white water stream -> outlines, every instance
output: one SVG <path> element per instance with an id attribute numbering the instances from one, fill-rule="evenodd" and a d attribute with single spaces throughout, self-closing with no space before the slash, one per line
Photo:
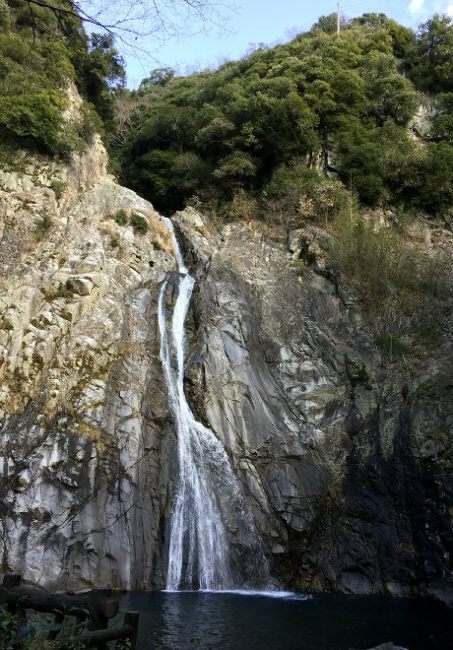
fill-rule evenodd
<path id="1" fill-rule="evenodd" d="M 219 501 L 232 504 L 240 502 L 239 489 L 224 448 L 212 431 L 196 420 L 187 401 L 184 391 L 185 322 L 195 282 L 186 268 L 171 220 L 163 218 L 173 237 L 179 274 L 167 277 L 162 286 L 159 299 L 158 315 L 161 343 L 160 354 L 168 391 L 169 403 L 176 423 L 178 446 L 178 468 L 179 472 L 171 517 L 168 570 L 166 588 L 171 591 L 183 588 L 210 590 L 227 589 L 233 586 L 230 562 L 230 550 Z M 170 326 L 166 313 L 166 299 L 168 291 L 172 284 L 177 286 L 178 293 L 173 309 Z"/>

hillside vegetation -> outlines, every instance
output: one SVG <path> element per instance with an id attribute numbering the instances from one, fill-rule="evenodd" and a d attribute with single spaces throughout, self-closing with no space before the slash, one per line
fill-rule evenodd
<path id="1" fill-rule="evenodd" d="M 124 89 L 124 66 L 110 36 L 86 33 L 79 18 L 30 4 L 25 0 L 0 0 L 0 169 L 15 169 L 17 148 L 60 157 L 82 149 L 95 131 L 101 131 L 122 181 L 167 214 L 190 204 L 201 209 L 209 218 L 265 222 L 271 237 L 286 237 L 289 231 L 317 229 L 316 240 L 301 244 L 300 272 L 314 264 L 340 284 L 348 286 L 362 305 L 378 341 L 394 353 L 397 338 L 424 347 L 449 339 L 452 291 L 451 247 L 442 229 L 432 237 L 409 230 L 416 221 L 451 227 L 453 190 L 453 27 L 450 18 L 435 16 L 414 32 L 381 14 L 367 14 L 344 23 L 341 34 L 337 36 L 334 16 L 321 17 L 310 31 L 272 49 L 261 47 L 239 61 L 226 63 L 217 70 L 179 77 L 169 68 L 154 70 L 136 92 Z M 75 84 L 84 100 L 81 109 L 71 110 L 71 84 Z M 47 237 L 46 220 L 40 223 L 39 238 Z M 64 0 L 56 0 L 55 7 L 64 6 Z"/>
<path id="2" fill-rule="evenodd" d="M 212 207 L 233 201 L 233 211 L 295 212 L 301 197 L 331 205 L 330 213 L 345 200 L 344 188 L 356 196 L 362 204 L 373 206 L 391 204 L 407 209 L 422 209 L 432 214 L 445 213 L 453 198 L 453 120 L 452 116 L 453 78 L 451 59 L 453 28 L 449 18 L 434 16 L 415 33 L 380 14 L 367 14 L 345 24 L 339 37 L 333 30 L 331 17 L 322 17 L 312 29 L 288 43 L 271 49 L 262 47 L 239 61 L 229 62 L 213 72 L 203 72 L 186 77 L 175 77 L 170 69 L 155 70 L 138 91 L 122 97 L 135 111 L 129 132 L 119 153 L 124 181 L 166 212 L 182 207 L 193 196 Z M 425 92 L 438 112 L 426 142 L 421 144 L 410 135 L 407 125 L 425 99 Z"/>
<path id="3" fill-rule="evenodd" d="M 113 129 L 113 88 L 124 83 L 124 68 L 110 37 L 98 34 L 86 35 L 80 20 L 73 15 L 61 13 L 20 0 L 0 0 L 0 143 L 4 159 L 8 159 L 8 152 L 19 147 L 31 149 L 45 154 L 59 155 L 83 148 L 85 140 L 96 131 L 108 131 Z M 75 83 L 84 98 L 81 114 L 76 117 L 64 114 L 68 104 L 68 87 L 71 82 Z M 65 7 L 64 0 L 55 0 L 54 7 Z"/>
<path id="4" fill-rule="evenodd" d="M 452 285 L 451 250 L 441 228 L 435 236 L 421 234 L 429 222 L 432 228 L 451 223 L 453 191 L 453 74 L 452 70 L 453 26 L 447 17 L 434 16 L 415 33 L 380 14 L 367 14 L 344 23 L 341 35 L 336 34 L 335 16 L 321 17 L 311 30 L 286 44 L 269 49 L 262 47 L 240 60 L 227 63 L 216 70 L 176 78 L 171 69 L 154 70 L 135 93 L 123 92 L 118 97 L 118 115 L 122 118 L 121 147 L 117 138 L 113 151 L 121 165 L 123 181 L 168 214 L 190 203 L 215 219 L 262 221 L 273 238 L 301 228 L 300 273 L 311 265 L 330 277 L 360 304 L 378 345 L 393 359 L 417 348 L 421 355 L 450 336 Z"/>

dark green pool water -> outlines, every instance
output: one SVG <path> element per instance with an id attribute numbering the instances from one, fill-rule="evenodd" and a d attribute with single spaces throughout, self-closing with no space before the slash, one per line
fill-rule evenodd
<path id="1" fill-rule="evenodd" d="M 139 650 L 164 649 L 191 650 L 217 648 L 228 650 L 333 650 L 364 649 L 389 641 L 412 650 L 453 650 L 453 612 L 440 604 L 429 601 L 341 595 L 315 595 L 312 599 L 296 598 L 280 598 L 222 593 L 175 593 L 150 592 L 146 593 L 131 593 L 123 597 L 121 605 L 122 610 L 138 610 L 141 614 Z"/>

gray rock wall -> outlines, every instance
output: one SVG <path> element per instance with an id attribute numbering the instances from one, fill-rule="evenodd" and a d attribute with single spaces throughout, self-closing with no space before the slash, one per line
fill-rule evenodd
<path id="1" fill-rule="evenodd" d="M 306 248 L 302 232 L 291 234 L 290 245 L 272 240 L 261 225 L 230 224 L 217 231 L 191 209 L 175 216 L 197 284 L 188 324 L 187 393 L 196 413 L 224 442 L 279 585 L 295 588 L 359 593 L 430 594 L 447 599 L 451 576 L 453 498 L 451 445 L 453 420 L 451 344 L 447 340 L 432 357 L 389 366 L 382 358 L 353 299 L 326 273 L 320 260 L 301 266 L 298 259 Z M 104 151 L 98 142 L 69 168 L 31 162 L 25 173 L 0 175 L 0 465 L 2 569 L 22 572 L 26 580 L 49 587 L 78 588 L 91 585 L 130 588 L 162 587 L 165 578 L 167 524 L 176 473 L 174 428 L 168 412 L 160 360 L 156 311 L 159 289 L 166 272 L 176 269 L 171 241 L 153 207 L 106 176 Z M 138 210 L 149 222 L 149 233 L 141 235 L 114 220 L 117 209 Z M 36 223 L 45 214 L 51 215 L 51 227 L 38 238 Z M 54 179 L 65 183 L 64 195 L 58 196 Z M 229 532 L 241 549 L 241 530 Z"/>
<path id="2" fill-rule="evenodd" d="M 153 207 L 105 174 L 105 153 L 97 142 L 70 167 L 42 166 L 41 160 L 31 161 L 24 174 L 9 174 L 0 196 L 2 234 L 0 256 L 6 262 L 1 283 L 0 358 L 0 465 L 2 569 L 20 571 L 27 581 L 50 587 L 78 588 L 86 586 L 144 587 L 163 580 L 162 555 L 163 516 L 169 500 L 168 441 L 174 438 L 167 421 L 166 397 L 160 370 L 157 319 L 157 298 L 166 271 L 174 268 L 172 242 Z M 114 217 L 119 208 L 138 211 L 149 221 L 149 233 L 139 236 L 130 226 L 117 224 Z M 66 181 L 64 195 L 58 198 L 51 185 L 56 173 Z M 42 215 L 50 215 L 51 224 L 43 235 L 36 229 Z M 12 260 L 10 255 L 12 241 L 18 242 Z"/>
<path id="3" fill-rule="evenodd" d="M 273 574 L 285 585 L 302 589 L 345 591 L 354 593 L 431 594 L 451 599 L 453 487 L 452 477 L 453 389 L 451 341 L 446 340 L 434 357 L 389 364 L 380 355 L 357 308 L 344 299 L 338 285 L 320 273 L 296 263 L 284 243 L 271 242 L 259 228 L 236 224 L 225 227 L 218 237 L 202 237 L 203 227 L 190 209 L 176 217 L 200 276 L 195 302 L 196 328 L 193 334 L 192 363 L 188 366 L 193 401 L 199 413 L 225 443 L 272 558 Z"/>

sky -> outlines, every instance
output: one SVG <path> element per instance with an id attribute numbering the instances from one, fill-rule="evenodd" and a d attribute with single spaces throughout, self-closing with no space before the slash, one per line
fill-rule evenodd
<path id="1" fill-rule="evenodd" d="M 192 23 L 186 22 L 186 28 L 178 38 L 169 38 L 166 42 L 152 36 L 145 38 L 136 51 L 126 48 L 127 85 L 131 88 L 137 87 L 142 79 L 154 68 L 168 66 L 176 69 L 178 74 L 188 74 L 197 70 L 216 67 L 227 60 L 240 58 L 256 43 L 271 45 L 290 40 L 298 33 L 308 30 L 319 16 L 329 14 L 336 10 L 336 0 L 231 0 L 220 0 L 226 2 L 219 5 L 218 14 L 213 23 L 208 23 L 204 32 L 187 27 Z M 415 28 L 434 13 L 446 13 L 453 16 L 453 0 L 345 0 L 339 4 L 342 15 L 352 17 L 368 12 L 381 12 L 407 26 Z M 219 1 L 212 0 L 213 4 Z M 230 9 L 233 3 L 235 8 Z"/>

